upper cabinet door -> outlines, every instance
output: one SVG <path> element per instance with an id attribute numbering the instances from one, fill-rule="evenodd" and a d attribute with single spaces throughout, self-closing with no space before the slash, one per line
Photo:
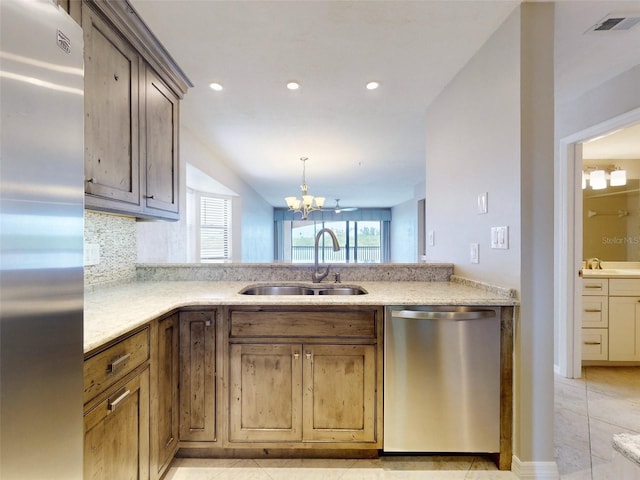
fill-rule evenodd
<path id="1" fill-rule="evenodd" d="M 107 210 L 122 208 L 134 211 L 140 208 L 139 153 L 139 73 L 140 57 L 127 41 L 121 37 L 95 12 L 83 2 L 82 19 L 85 47 L 85 171 L 87 205 Z M 123 203 L 129 207 L 117 207 Z"/>
<path id="2" fill-rule="evenodd" d="M 177 218 L 178 210 L 178 117 L 179 99 L 164 83 L 151 68 L 147 66 L 146 71 L 145 93 L 144 136 L 142 152 L 145 169 L 144 187 L 144 211 L 168 218 Z"/>

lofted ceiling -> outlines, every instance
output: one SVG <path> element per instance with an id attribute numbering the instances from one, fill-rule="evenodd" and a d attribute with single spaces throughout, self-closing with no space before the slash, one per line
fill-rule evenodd
<path id="1" fill-rule="evenodd" d="M 424 113 L 430 103 L 519 4 L 520 0 L 328 1 L 279 1 L 129 0 L 132 5 L 194 83 L 181 105 L 181 123 L 273 206 L 284 206 L 283 196 L 298 195 L 302 169 L 301 156 L 307 157 L 307 181 L 310 193 L 327 197 L 328 204 L 338 197 L 342 206 L 392 206 L 412 198 L 415 186 L 425 181 L 425 148 Z M 584 35 L 584 31 L 608 13 L 622 9 L 640 11 L 640 1 L 575 1 L 558 3 L 556 13 L 557 100 L 579 94 L 640 63 L 640 27 L 628 32 Z M 292 92 L 285 87 L 288 81 L 300 82 L 300 89 Z M 366 83 L 373 80 L 380 82 L 378 90 L 366 90 Z M 219 93 L 208 88 L 212 81 L 224 85 Z"/>

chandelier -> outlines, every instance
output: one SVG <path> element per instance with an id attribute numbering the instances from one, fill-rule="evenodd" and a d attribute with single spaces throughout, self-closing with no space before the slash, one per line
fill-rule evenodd
<path id="1" fill-rule="evenodd" d="M 315 197 L 312 195 L 308 194 L 308 186 L 306 182 L 305 174 L 307 157 L 301 157 L 300 159 L 303 163 L 302 183 L 300 187 L 302 192 L 301 199 L 299 199 L 293 196 L 285 197 L 285 201 L 290 211 L 297 212 L 301 212 L 303 221 L 307 219 L 309 213 L 316 210 L 319 210 L 323 207 L 325 199 L 324 197 Z"/>

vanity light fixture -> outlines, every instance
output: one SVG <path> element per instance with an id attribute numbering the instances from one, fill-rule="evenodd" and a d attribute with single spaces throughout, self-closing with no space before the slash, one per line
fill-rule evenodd
<path id="1" fill-rule="evenodd" d="M 215 91 L 221 91 L 223 90 L 223 86 L 219 83 L 215 82 L 213 82 L 209 84 L 209 86 L 210 88 Z"/>
<path id="2" fill-rule="evenodd" d="M 613 170 L 610 174 L 610 185 L 613 186 L 621 186 L 626 185 L 627 181 L 626 176 L 626 171 L 621 169 Z"/>
<path id="3" fill-rule="evenodd" d="M 307 219 L 309 213 L 316 210 L 320 210 L 324 206 L 325 197 L 315 197 L 312 195 L 308 194 L 308 186 L 305 179 L 307 157 L 301 157 L 300 159 L 303 163 L 303 168 L 301 190 L 302 194 L 300 199 L 293 196 L 285 197 L 285 201 L 290 211 L 301 213 L 303 221 Z"/>
<path id="4" fill-rule="evenodd" d="M 607 188 L 607 179 L 609 182 L 609 186 L 623 186 L 627 184 L 626 171 L 612 165 L 604 167 L 600 166 L 596 167 L 587 167 L 582 172 L 582 189 L 586 189 L 588 179 L 590 187 L 594 190 L 601 190 Z"/>
<path id="5" fill-rule="evenodd" d="M 592 189 L 595 190 L 605 189 L 607 185 L 606 184 L 606 174 L 604 170 L 592 170 L 589 175 L 589 182 Z"/>

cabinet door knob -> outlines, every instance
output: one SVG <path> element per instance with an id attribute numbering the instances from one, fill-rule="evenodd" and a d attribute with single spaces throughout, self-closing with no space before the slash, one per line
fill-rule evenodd
<path id="1" fill-rule="evenodd" d="M 119 79 L 119 75 L 116 73 L 115 72 L 113 76 L 115 81 L 118 81 Z"/>
<path id="2" fill-rule="evenodd" d="M 311 359 L 312 355 L 310 352 L 307 352 L 306 354 L 306 358 L 309 359 Z"/>
<path id="3" fill-rule="evenodd" d="M 95 178 L 92 177 L 92 178 L 87 179 L 86 182 L 89 183 L 97 183 Z"/>
<path id="4" fill-rule="evenodd" d="M 299 352 L 298 354 L 297 352 L 293 354 L 294 359 L 296 359 L 296 361 L 299 357 Z"/>

